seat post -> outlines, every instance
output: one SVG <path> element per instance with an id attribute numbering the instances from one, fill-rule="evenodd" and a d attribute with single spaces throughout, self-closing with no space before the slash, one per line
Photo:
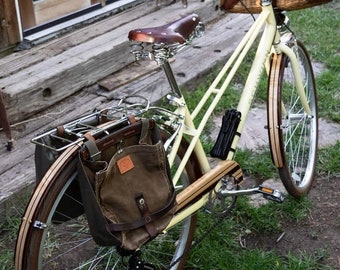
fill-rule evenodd
<path id="1" fill-rule="evenodd" d="M 168 81 L 172 90 L 177 96 L 177 97 L 181 97 L 182 95 L 181 91 L 180 91 L 179 87 L 175 78 L 170 64 L 168 60 L 169 59 L 165 59 L 162 63 L 161 65 L 166 75 Z"/>
<path id="2" fill-rule="evenodd" d="M 172 91 L 177 97 L 181 97 L 182 95 L 175 78 L 171 67 L 169 61 L 170 58 L 176 54 L 176 50 L 183 45 L 177 45 L 170 47 L 163 44 L 141 43 L 134 43 L 131 47 L 131 52 L 134 56 L 137 61 L 142 60 L 153 60 L 160 66 L 161 66 L 165 73 L 170 86 Z"/>

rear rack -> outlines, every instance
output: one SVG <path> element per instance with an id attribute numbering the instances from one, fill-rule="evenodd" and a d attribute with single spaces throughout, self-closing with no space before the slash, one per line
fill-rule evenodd
<path id="1" fill-rule="evenodd" d="M 64 150 L 73 145 L 77 144 L 86 139 L 85 135 L 96 138 L 110 133 L 110 131 L 115 130 L 119 127 L 126 125 L 130 123 L 130 117 L 136 117 L 144 114 L 150 109 L 150 101 L 144 97 L 137 95 L 130 95 L 120 99 L 116 105 L 100 110 L 94 112 L 57 127 L 41 134 L 32 139 L 31 142 L 42 147 L 58 152 L 64 151 Z"/>

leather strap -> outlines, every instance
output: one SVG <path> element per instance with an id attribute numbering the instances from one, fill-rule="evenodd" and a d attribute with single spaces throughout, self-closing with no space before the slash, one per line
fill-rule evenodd
<path id="1" fill-rule="evenodd" d="M 150 122 L 148 119 L 143 119 L 141 120 L 142 122 L 141 133 L 140 137 L 139 144 L 147 144 L 147 138 Z"/>
<path id="2" fill-rule="evenodd" d="M 136 197 L 136 203 L 143 217 L 146 222 L 145 226 L 146 230 L 151 237 L 153 237 L 157 235 L 157 230 L 153 223 L 152 221 L 151 223 L 151 215 L 147 204 L 144 197 L 143 198 L 143 194 L 142 194 Z"/>
<path id="3" fill-rule="evenodd" d="M 115 232 L 131 230 L 141 227 L 145 226 L 148 222 L 153 222 L 165 215 L 166 213 L 170 211 L 173 206 L 175 206 L 175 203 L 176 193 L 174 192 L 171 198 L 166 206 L 160 210 L 150 214 L 146 220 L 144 217 L 136 221 L 129 223 L 116 223 L 118 224 L 110 223 L 108 226 L 111 232 Z"/>
<path id="4" fill-rule="evenodd" d="M 115 131 L 101 139 L 97 139 L 95 142 L 99 151 L 102 151 L 111 146 L 118 143 L 125 138 L 134 136 L 137 134 L 141 134 L 143 131 L 147 136 L 147 134 L 146 130 L 142 131 L 142 121 L 139 121 L 135 123 L 121 128 L 119 130 Z M 89 153 L 89 149 L 87 147 L 83 147 L 81 150 L 81 155 L 83 160 L 87 160 L 91 158 L 91 153 Z M 153 120 L 144 120 L 148 122 L 148 129 L 152 129 L 156 126 Z M 144 123 L 146 127 L 147 123 Z"/>
<path id="5" fill-rule="evenodd" d="M 96 161 L 100 160 L 101 156 L 101 153 L 98 148 L 94 140 L 89 140 L 84 143 L 84 144 L 87 149 L 89 156 L 88 158 L 92 161 Z"/>

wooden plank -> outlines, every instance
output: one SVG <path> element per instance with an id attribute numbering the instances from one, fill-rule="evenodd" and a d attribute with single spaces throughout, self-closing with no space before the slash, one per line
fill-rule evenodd
<path id="1" fill-rule="evenodd" d="M 189 47 L 174 58 L 172 65 L 179 84 L 187 88 L 191 84 L 195 85 L 205 73 L 208 73 L 217 63 L 226 59 L 251 21 L 251 19 L 243 15 L 234 15 L 226 17 L 207 25 L 207 29 L 206 33 L 202 38 L 195 40 L 194 47 Z M 95 83 L 93 86 L 85 88 L 75 96 L 71 97 L 71 102 L 67 99 L 57 103 L 54 107 L 46 107 L 45 111 L 30 118 L 13 130 L 16 138 L 25 136 L 44 127 L 44 129 L 51 127 L 68 120 L 63 118 L 63 115 L 70 115 L 69 119 L 87 111 L 91 108 L 101 106 L 105 106 L 105 96 L 108 100 L 112 100 L 112 94 L 105 91 L 100 91 Z M 150 88 L 149 92 L 158 92 L 157 88 L 169 90 L 162 70 L 154 73 L 147 72 L 148 74 L 141 76 L 136 71 L 137 77 L 131 77 L 131 81 L 128 83 L 116 88 L 114 95 L 118 93 L 124 94 L 130 92 L 143 92 L 146 88 Z M 132 63 L 142 69 L 145 65 L 153 69 L 155 65 L 153 61 L 140 61 L 142 62 Z M 117 73 L 124 77 L 130 76 L 130 69 L 124 68 Z M 222 32 L 229 38 L 225 40 L 222 35 L 215 35 L 220 32 Z M 156 97 L 151 100 L 156 101 L 160 97 Z M 97 99 L 92 94 L 100 96 Z M 114 74 L 107 77 L 112 78 Z M 78 110 L 73 110 L 75 106 Z M 228 28 L 224 27 L 228 24 Z M 89 105 L 83 105 L 90 103 Z"/>
<path id="2" fill-rule="evenodd" d="M 20 51 L 12 54 L 6 57 L 0 58 L 0 78 L 2 78 L 29 67 L 44 60 L 44 59 L 53 57 L 69 49 L 87 41 L 109 32 L 130 21 L 135 20 L 155 11 L 157 7 L 144 4 L 126 11 L 99 21 L 81 29 L 75 30 L 58 38 L 31 48 L 30 50 Z"/>
<path id="3" fill-rule="evenodd" d="M 20 41 L 20 34 L 17 15 L 15 5 L 15 0 L 0 0 L 0 16 L 1 20 L 0 27 L 0 52 L 14 45 Z"/>
<path id="4" fill-rule="evenodd" d="M 107 91 L 111 91 L 129 83 L 130 82 L 148 74 L 150 75 L 157 72 L 161 69 L 155 62 L 151 61 L 145 61 L 141 62 L 134 62 L 128 66 L 121 70 L 103 79 L 98 82 L 98 86 L 102 89 Z"/>

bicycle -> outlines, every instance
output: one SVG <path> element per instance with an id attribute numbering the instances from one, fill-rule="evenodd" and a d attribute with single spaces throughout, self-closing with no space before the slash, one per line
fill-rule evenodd
<path id="1" fill-rule="evenodd" d="M 204 27 L 197 15 L 192 14 L 176 21 L 159 27 L 138 29 L 130 31 L 129 38 L 133 43 L 132 50 L 137 60 L 145 59 L 154 60 L 163 68 L 171 87 L 171 92 L 167 97 L 171 108 L 152 106 L 146 98 L 138 96 L 124 97 L 111 107 L 85 116 L 66 124 L 62 128 L 66 136 L 61 136 L 59 127 L 32 139 L 34 143 L 58 153 L 56 160 L 49 168 L 35 190 L 23 218 L 17 241 L 15 259 L 16 269 L 102 269 L 106 268 L 119 269 L 126 267 L 130 269 L 182 269 L 191 246 L 196 224 L 198 210 L 204 208 L 224 218 L 232 209 L 238 196 L 261 193 L 267 198 L 279 202 L 283 202 L 283 196 L 279 191 L 263 186 L 247 189 L 239 188 L 244 177 L 241 168 L 233 159 L 246 117 L 250 109 L 262 71 L 266 70 L 268 77 L 268 99 L 267 103 L 269 143 L 273 162 L 278 169 L 281 179 L 289 194 L 297 198 L 306 195 L 312 186 L 316 159 L 318 122 L 316 89 L 311 63 L 305 47 L 297 40 L 287 24 L 287 18 L 282 12 L 274 11 L 270 1 L 262 1 L 262 11 L 256 20 L 207 90 L 204 96 L 194 110 L 190 112 L 173 74 L 169 61 L 171 57 L 204 33 Z M 128 267 L 123 263 L 122 256 L 114 247 L 100 247 L 95 245 L 88 230 L 85 216 L 76 214 L 82 210 L 82 199 L 79 194 L 79 184 L 77 180 L 76 157 L 81 146 L 86 139 L 84 133 L 95 137 L 108 135 L 111 129 L 128 122 L 127 114 L 138 116 L 146 115 L 153 117 L 162 128 L 162 134 L 170 165 L 174 173 L 173 181 L 177 191 L 177 206 L 175 215 L 163 234 L 144 246 L 130 258 Z M 226 111 L 227 126 L 222 125 L 221 143 L 217 143 L 211 154 L 220 161 L 215 167 L 211 168 L 201 143 L 200 137 L 219 100 L 225 92 L 240 65 L 258 36 L 260 36 L 258 48 L 237 108 Z M 205 112 L 202 119 L 196 128 L 193 121 L 204 108 Z M 64 209 L 59 207 L 66 200 L 68 208 Z M 203 107 L 212 98 L 208 108 Z M 66 221 L 57 217 L 67 216 Z"/>

